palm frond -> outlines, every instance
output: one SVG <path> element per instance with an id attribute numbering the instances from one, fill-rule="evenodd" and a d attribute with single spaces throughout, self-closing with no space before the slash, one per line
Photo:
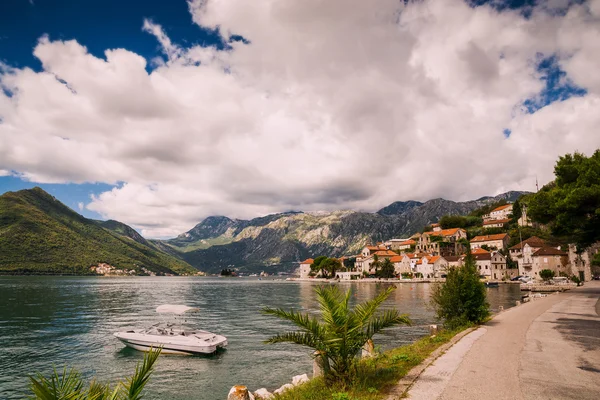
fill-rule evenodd
<path id="1" fill-rule="evenodd" d="M 41 374 L 37 374 L 37 379 L 30 376 L 30 388 L 34 394 L 34 399 L 43 400 L 79 400 L 84 398 L 83 382 L 79 373 L 74 368 L 68 371 L 64 368 L 62 375 L 59 375 L 55 368 L 49 380 Z"/>
<path id="2" fill-rule="evenodd" d="M 126 381 L 121 383 L 123 389 L 118 397 L 129 400 L 139 400 L 143 398 L 142 391 L 149 379 L 153 369 L 154 364 L 157 360 L 162 350 L 161 348 L 152 349 L 151 347 L 150 351 L 145 354 L 142 363 L 138 363 L 134 375 L 126 379 Z"/>
<path id="3" fill-rule="evenodd" d="M 377 295 L 375 298 L 369 301 L 359 304 L 354 307 L 354 315 L 360 325 L 366 325 L 373 316 L 377 310 L 380 305 L 387 299 L 392 292 L 396 289 L 395 286 L 391 286 Z"/>
<path id="4" fill-rule="evenodd" d="M 92 380 L 86 394 L 86 400 L 104 400 L 108 398 L 110 392 L 110 388 L 108 384 L 104 384 L 97 381 L 96 380 Z"/>
<path id="5" fill-rule="evenodd" d="M 366 331 L 366 337 L 370 338 L 374 335 L 378 333 L 382 330 L 393 326 L 402 325 L 411 325 L 411 321 L 407 314 L 401 314 L 396 310 L 387 310 L 382 314 L 371 319 L 368 324 Z"/>
<path id="6" fill-rule="evenodd" d="M 315 292 L 317 295 L 317 300 L 320 306 L 321 317 L 326 324 L 332 326 L 336 325 L 336 312 L 340 302 L 341 302 L 341 294 L 337 286 L 328 286 L 324 287 L 316 287 Z"/>
<path id="7" fill-rule="evenodd" d="M 272 315 L 291 322 L 297 326 L 314 335 L 315 337 L 322 338 L 323 334 L 323 328 L 317 319 L 309 316 L 308 314 L 303 314 L 292 310 L 288 311 L 281 309 L 275 309 L 267 307 L 262 310 L 262 312 L 267 315 Z"/>
<path id="8" fill-rule="evenodd" d="M 279 334 L 268 339 L 265 343 L 269 344 L 289 342 L 305 346 L 316 349 L 321 349 L 322 347 L 318 340 L 311 334 L 306 332 L 287 332 L 285 333 Z"/>
<path id="9" fill-rule="evenodd" d="M 338 331 L 347 325 L 349 316 L 348 305 L 351 294 L 350 290 L 343 292 L 336 286 L 331 286 L 327 287 L 320 287 L 315 290 L 321 311 L 321 317 L 325 323 L 328 330 L 333 331 Z"/>

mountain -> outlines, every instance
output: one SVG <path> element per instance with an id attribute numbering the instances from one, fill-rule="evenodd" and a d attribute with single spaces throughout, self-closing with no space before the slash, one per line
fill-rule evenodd
<path id="1" fill-rule="evenodd" d="M 164 252 L 146 240 L 129 226 L 116 221 L 96 221 L 85 218 L 63 204 L 40 188 L 15 192 L 8 192 L 0 196 L 0 273 L 43 274 L 88 274 L 90 266 L 103 262 L 121 269 L 134 269 L 139 272 L 143 266 L 151 271 L 166 273 L 193 273 L 198 272 L 187 263 Z"/>
<path id="2" fill-rule="evenodd" d="M 423 203 L 416 201 L 405 201 L 407 202 L 399 201 L 395 202 L 377 211 L 378 214 L 383 215 L 396 215 L 405 213 L 416 207 L 423 205 Z"/>
<path id="3" fill-rule="evenodd" d="M 375 213 L 348 211 L 301 213 L 295 212 L 271 215 L 251 220 L 237 220 L 222 216 L 208 217 L 189 231 L 173 239 L 161 242 L 165 248 L 169 247 L 186 261 L 200 270 L 214 273 L 225 267 L 234 267 L 244 271 L 255 271 L 263 269 L 270 271 L 291 270 L 299 260 L 320 255 L 339 256 L 357 254 L 364 245 L 393 238 L 407 237 L 420 230 L 425 226 L 438 221 L 443 215 L 464 215 L 487 204 L 502 200 L 513 201 L 526 192 L 508 192 L 497 196 L 464 202 L 457 202 L 441 199 L 435 199 L 422 203 L 417 201 L 395 202 Z"/>

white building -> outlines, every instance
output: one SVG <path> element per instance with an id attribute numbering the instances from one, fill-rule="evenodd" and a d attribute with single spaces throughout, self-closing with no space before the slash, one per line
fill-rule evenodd
<path id="1" fill-rule="evenodd" d="M 300 263 L 299 270 L 300 279 L 301 278 L 308 278 L 311 271 L 310 265 L 314 263 L 313 259 L 310 258 Z"/>
<path id="2" fill-rule="evenodd" d="M 504 219 L 508 219 L 511 214 L 512 214 L 513 208 L 513 204 L 507 204 L 498 207 L 492 210 L 488 215 L 484 216 L 484 219 L 500 220 Z"/>

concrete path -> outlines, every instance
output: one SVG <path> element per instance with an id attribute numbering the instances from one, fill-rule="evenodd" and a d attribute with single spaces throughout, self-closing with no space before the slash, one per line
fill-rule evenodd
<path id="1" fill-rule="evenodd" d="M 442 399 L 446 400 L 495 399 L 600 399 L 600 287 L 600 282 L 588 282 L 585 286 L 563 293 L 541 298 L 503 312 L 483 327 L 467 335 L 423 372 L 408 393 L 409 399 Z"/>

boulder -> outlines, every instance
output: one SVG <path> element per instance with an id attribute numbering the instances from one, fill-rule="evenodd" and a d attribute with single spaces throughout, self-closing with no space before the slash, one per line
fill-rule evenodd
<path id="1" fill-rule="evenodd" d="M 370 338 L 365 344 L 362 349 L 362 358 L 368 358 L 376 356 L 376 354 L 373 341 Z"/>
<path id="2" fill-rule="evenodd" d="M 280 394 L 287 390 L 291 389 L 294 387 L 293 385 L 288 383 L 289 384 L 284 384 L 284 385 L 277 389 L 272 393 L 276 394 Z"/>
<path id="3" fill-rule="evenodd" d="M 292 384 L 293 386 L 297 386 L 307 382 L 309 381 L 307 374 L 301 374 L 303 375 L 298 375 L 293 377 L 292 380 Z"/>
<path id="4" fill-rule="evenodd" d="M 237 385 L 232 387 L 228 395 L 227 400 L 255 400 L 254 396 L 249 392 L 246 386 L 241 385 Z"/>
<path id="5" fill-rule="evenodd" d="M 260 389 L 259 389 L 254 392 L 254 396 L 256 400 L 268 400 L 273 398 L 274 397 L 272 393 L 270 393 L 266 388 L 262 388 Z"/>

